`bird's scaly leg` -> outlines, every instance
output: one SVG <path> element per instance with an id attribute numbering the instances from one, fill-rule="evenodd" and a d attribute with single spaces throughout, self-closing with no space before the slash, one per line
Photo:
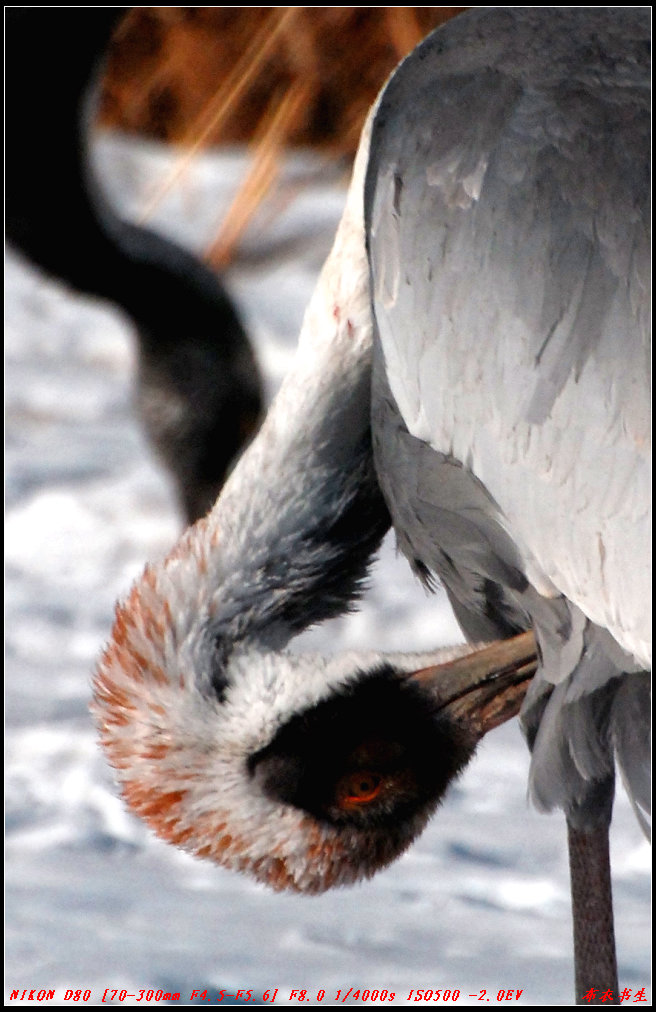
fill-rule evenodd
<path id="1" fill-rule="evenodd" d="M 589 831 L 577 829 L 568 820 L 568 838 L 571 884 L 575 962 L 575 988 L 577 1004 L 620 1004 L 615 944 L 609 850 L 608 826 L 604 824 Z M 610 993 L 611 999 L 603 998 Z"/>

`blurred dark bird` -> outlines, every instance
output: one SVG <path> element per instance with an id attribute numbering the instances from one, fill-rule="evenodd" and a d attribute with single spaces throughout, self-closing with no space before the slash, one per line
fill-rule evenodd
<path id="1" fill-rule="evenodd" d="M 152 231 L 122 220 L 103 196 L 92 173 L 89 156 L 89 109 L 93 107 L 93 83 L 109 39 L 126 8 L 6 8 L 6 233 L 9 241 L 36 265 L 85 293 L 108 299 L 123 309 L 134 323 L 138 344 L 138 408 L 149 438 L 174 479 L 179 502 L 189 522 L 203 515 L 213 504 L 235 458 L 257 428 L 262 408 L 262 387 L 254 356 L 236 309 L 217 277 L 189 252 Z"/>
<path id="2" fill-rule="evenodd" d="M 464 767 L 487 723 L 480 715 L 478 653 L 461 658 L 466 680 L 455 690 L 441 657 L 350 655 L 328 658 L 292 654 L 283 649 L 296 632 L 352 606 L 371 558 L 391 520 L 401 548 L 420 577 L 441 579 L 470 641 L 535 635 L 541 661 L 523 702 L 522 720 L 532 752 L 530 791 L 539 808 L 564 808 L 568 822 L 572 876 L 577 1000 L 619 1000 L 607 845 L 617 765 L 641 820 L 649 804 L 649 691 L 650 644 L 648 315 L 649 299 L 649 21 L 647 8 L 494 8 L 469 11 L 435 32 L 398 67 L 375 105 L 363 134 L 345 212 L 331 253 L 305 317 L 296 363 L 252 445 L 236 467 L 212 512 L 187 532 L 165 561 L 148 568 L 117 611 L 116 624 L 96 675 L 94 713 L 127 802 L 165 839 L 278 887 L 313 892 L 371 874 L 403 850 L 431 817 L 449 782 Z M 518 688 L 500 679 L 499 698 Z M 530 671 L 530 646 L 519 667 Z"/>

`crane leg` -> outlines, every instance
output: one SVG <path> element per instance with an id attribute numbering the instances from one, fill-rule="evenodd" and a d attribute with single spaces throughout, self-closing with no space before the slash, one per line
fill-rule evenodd
<path id="1" fill-rule="evenodd" d="M 568 839 L 573 919 L 576 1004 L 620 1004 L 614 931 L 608 828 L 605 824 L 590 831 L 578 830 L 568 820 Z"/>

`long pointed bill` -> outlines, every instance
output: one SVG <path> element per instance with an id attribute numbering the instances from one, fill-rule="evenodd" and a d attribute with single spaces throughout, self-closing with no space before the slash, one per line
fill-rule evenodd
<path id="1" fill-rule="evenodd" d="M 515 716 L 518 712 L 529 684 L 537 669 L 538 662 L 537 647 L 533 633 L 529 631 L 511 639 L 499 641 L 452 661 L 419 670 L 407 676 L 433 698 L 437 710 L 446 712 L 451 718 L 464 725 L 479 739 L 489 731 Z"/>

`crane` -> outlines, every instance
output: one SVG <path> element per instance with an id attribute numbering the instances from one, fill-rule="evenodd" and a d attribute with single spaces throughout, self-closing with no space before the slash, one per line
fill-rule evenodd
<path id="1" fill-rule="evenodd" d="M 10 243 L 38 266 L 82 292 L 108 300 L 120 307 L 134 324 L 138 365 L 137 406 L 149 440 L 173 477 L 179 503 L 188 523 L 203 515 L 214 502 L 232 462 L 258 425 L 263 401 L 261 381 L 253 353 L 238 312 L 219 278 L 191 253 L 152 230 L 121 219 L 101 188 L 91 165 L 89 114 L 99 68 L 113 31 L 124 14 L 125 8 L 15 8 L 5 10 L 8 35 L 7 79 L 20 101 L 12 101 L 7 108 L 6 233 Z"/>
<path id="2" fill-rule="evenodd" d="M 618 1001 L 607 839 L 617 766 L 642 822 L 648 806 L 650 620 L 648 556 L 648 282 L 649 28 L 647 10 L 516 8 L 471 10 L 432 34 L 402 63 L 379 96 L 364 129 L 342 222 L 303 323 L 295 364 L 264 423 L 209 515 L 187 531 L 163 563 L 149 566 L 117 611 L 115 626 L 96 673 L 93 712 L 127 802 L 162 838 L 278 887 L 313 892 L 368 875 L 402 851 L 423 826 L 487 728 L 515 711 L 527 686 L 520 718 L 531 750 L 530 795 L 540 809 L 563 808 L 567 818 L 572 880 L 577 1001 Z M 441 579 L 470 644 L 491 640 L 516 654 L 485 660 L 472 645 L 455 655 L 292 655 L 285 648 L 296 633 L 355 604 L 370 560 L 390 523 L 409 562 L 426 583 Z M 497 718 L 488 713 L 490 695 L 498 700 Z"/>

